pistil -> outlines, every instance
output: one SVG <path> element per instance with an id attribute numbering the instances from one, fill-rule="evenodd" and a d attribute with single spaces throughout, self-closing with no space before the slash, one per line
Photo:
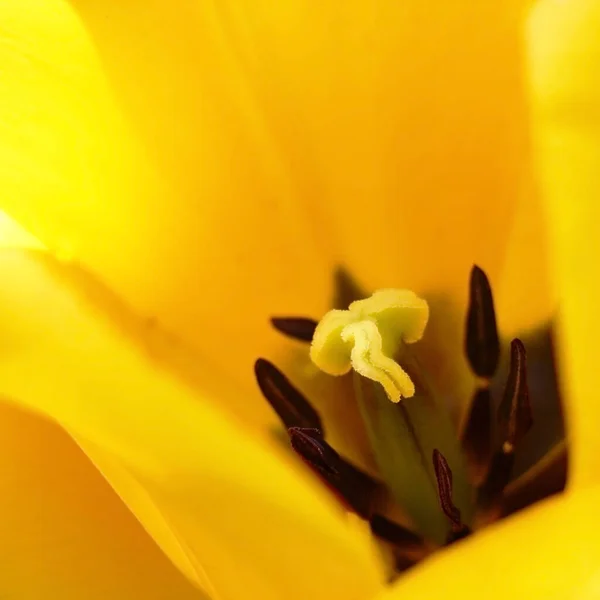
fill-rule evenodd
<path id="1" fill-rule="evenodd" d="M 427 303 L 409 290 L 386 289 L 375 292 L 370 298 L 352 302 L 347 310 L 332 310 L 325 315 L 316 328 L 310 350 L 310 356 L 315 365 L 328 374 L 337 376 L 346 374 L 353 369 L 363 376 L 381 384 L 391 402 L 399 402 L 402 397 L 412 397 L 415 392 L 414 383 L 394 358 L 404 344 L 411 344 L 421 339 L 428 321 L 429 311 Z"/>

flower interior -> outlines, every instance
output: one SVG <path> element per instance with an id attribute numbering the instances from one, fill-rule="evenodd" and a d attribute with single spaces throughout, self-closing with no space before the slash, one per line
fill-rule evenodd
<path id="1" fill-rule="evenodd" d="M 392 557 L 391 578 L 444 547 L 476 533 L 484 527 L 565 488 L 567 460 L 564 438 L 540 451 L 526 442 L 537 425 L 529 386 L 527 349 L 521 339 L 512 339 L 506 373 L 501 373 L 501 347 L 491 286 L 484 270 L 474 265 L 470 274 L 468 308 L 465 317 L 464 352 L 477 383 L 467 415 L 459 429 L 452 420 L 444 391 L 436 390 L 431 375 L 436 366 L 423 361 L 416 350 L 420 339 L 425 335 L 430 306 L 410 290 L 385 289 L 363 299 L 347 279 L 340 294 L 354 297 L 345 310 L 331 310 L 319 322 L 306 317 L 273 317 L 272 324 L 280 333 L 304 343 L 313 363 L 330 376 L 352 377 L 354 394 L 348 401 L 357 403 L 378 472 L 369 474 L 336 451 L 328 442 L 322 418 L 309 401 L 274 364 L 261 357 L 254 365 L 259 388 L 286 428 L 291 447 L 348 509 L 367 521 L 383 550 Z M 538 365 L 536 360 L 535 377 L 548 379 L 553 364 Z M 540 389 L 556 388 L 554 380 Z M 550 354 L 542 362 L 552 363 Z"/>

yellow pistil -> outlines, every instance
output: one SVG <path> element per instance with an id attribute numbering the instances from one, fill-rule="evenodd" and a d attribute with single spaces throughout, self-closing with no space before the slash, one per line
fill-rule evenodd
<path id="1" fill-rule="evenodd" d="M 325 315 L 316 328 L 310 350 L 310 356 L 315 365 L 330 375 L 343 375 L 353 369 L 361 375 L 380 383 L 392 402 L 399 402 L 402 397 L 412 397 L 416 390 L 410 377 L 394 359 L 403 344 L 411 344 L 421 339 L 428 321 L 429 311 L 427 302 L 410 290 L 384 289 L 376 292 L 369 298 L 353 302 L 347 310 L 332 310 Z"/>

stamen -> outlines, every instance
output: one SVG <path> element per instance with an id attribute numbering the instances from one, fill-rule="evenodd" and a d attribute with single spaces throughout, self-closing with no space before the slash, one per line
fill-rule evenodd
<path id="1" fill-rule="evenodd" d="M 479 388 L 475 393 L 472 401 L 469 414 L 462 435 L 462 446 L 471 469 L 471 477 L 475 485 L 481 484 L 490 463 L 492 452 L 492 434 L 491 430 L 492 418 L 491 396 L 488 388 Z"/>
<path id="2" fill-rule="evenodd" d="M 284 374 L 271 363 L 265 359 L 259 358 L 255 363 L 255 375 L 261 391 L 264 396 L 271 405 L 282 421 L 286 428 L 295 427 L 300 427 L 317 429 L 323 432 L 323 427 L 320 417 L 307 400 L 291 383 Z"/>
<path id="3" fill-rule="evenodd" d="M 471 531 L 469 527 L 462 522 L 460 510 L 455 505 L 452 499 L 452 472 L 443 454 L 436 449 L 433 450 L 433 461 L 438 487 L 438 492 L 440 503 L 442 510 L 449 520 L 451 525 L 451 530 L 446 541 L 447 545 L 451 544 L 470 535 Z"/>
<path id="4" fill-rule="evenodd" d="M 320 430 L 313 428 L 290 427 L 288 431 L 293 449 L 306 460 L 310 463 L 310 465 L 326 476 L 338 477 L 339 473 L 336 466 L 339 460 L 339 456 L 336 451 L 324 441 Z"/>
<path id="5" fill-rule="evenodd" d="M 526 352 L 521 340 L 515 339 L 511 343 L 511 364 L 504 395 L 498 411 L 498 422 L 502 447 L 495 453 L 487 478 L 479 490 L 478 503 L 483 510 L 493 509 L 499 513 L 500 509 L 500 504 L 504 491 L 510 480 L 515 460 L 514 452 L 517 445 L 530 429 L 533 423 L 532 409 L 529 398 L 526 371 Z"/>
<path id="6" fill-rule="evenodd" d="M 319 429 L 291 427 L 288 431 L 293 449 L 316 471 L 346 505 L 364 519 L 369 519 L 384 492 L 383 485 L 341 457 L 323 438 Z"/>
<path id="7" fill-rule="evenodd" d="M 309 318 L 297 317 L 271 317 L 271 323 L 275 329 L 289 337 L 300 341 L 311 342 L 313 338 L 315 330 L 318 324 L 315 320 Z"/>
<path id="8" fill-rule="evenodd" d="M 455 470 L 456 487 L 456 502 L 468 517 L 471 511 L 472 497 L 461 462 L 460 450 L 455 430 L 450 421 L 437 410 L 437 405 L 430 395 L 421 393 L 428 388 L 421 381 L 419 395 L 398 404 L 391 403 L 380 386 L 356 374 L 354 374 L 355 394 L 378 468 L 392 495 L 421 534 L 439 544 L 444 543 L 448 528 L 447 519 L 440 509 L 434 470 L 431 459 L 434 448 L 441 448 L 450 459 Z"/>
<path id="9" fill-rule="evenodd" d="M 411 379 L 393 358 L 403 345 L 413 343 L 421 339 L 427 323 L 429 312 L 427 303 L 410 291 L 389 289 L 376 292 L 370 298 L 353 302 L 347 310 L 333 310 L 327 313 L 316 328 L 310 352 L 311 359 L 321 370 L 332 375 L 343 375 L 353 369 L 362 375 L 382 384 L 390 400 L 397 402 L 403 397 L 411 397 L 415 391 Z"/>
<path id="10" fill-rule="evenodd" d="M 525 347 L 519 339 L 514 339 L 511 343 L 511 361 L 509 374 L 503 399 L 498 409 L 498 421 L 501 438 L 504 445 L 502 450 L 506 453 L 510 453 L 530 429 L 533 424 L 532 408 L 530 401 L 527 380 Z"/>
<path id="11" fill-rule="evenodd" d="M 463 528 L 460 511 L 454 504 L 452 500 L 452 472 L 444 456 L 436 449 L 433 450 L 433 461 L 437 482 L 439 499 L 441 507 L 444 513 L 450 521 L 453 530 L 457 531 Z"/>
<path id="12" fill-rule="evenodd" d="M 484 271 L 477 266 L 473 266 L 470 279 L 470 290 L 465 343 L 467 356 L 474 373 L 483 378 L 492 378 L 498 366 L 500 353 L 500 346 L 496 322 L 493 298 L 489 281 Z"/>
<path id="13" fill-rule="evenodd" d="M 500 343 L 490 282 L 482 269 L 474 265 L 470 275 L 469 301 L 464 344 L 468 361 L 479 382 L 459 439 L 436 389 L 419 363 L 419 357 L 404 346 L 422 339 L 429 316 L 428 303 L 409 290 L 383 289 L 365 299 L 348 273 L 342 269 L 336 271 L 335 309 L 328 312 L 319 323 L 309 318 L 288 316 L 271 318 L 272 327 L 290 338 L 309 343 L 312 363 L 330 375 L 344 375 L 353 369 L 355 397 L 382 481 L 375 479 L 346 460 L 324 439 L 323 425 L 318 414 L 299 390 L 270 362 L 262 358 L 255 362 L 256 379 L 262 392 L 286 426 L 292 448 L 347 508 L 369 522 L 372 534 L 387 545 L 395 561 L 396 573 L 410 567 L 438 548 L 470 535 L 473 529 L 504 516 L 534 500 L 563 489 L 566 476 L 566 453 L 559 443 L 555 457 L 546 456 L 518 478 L 514 478 L 516 450 L 534 423 L 527 382 L 526 350 L 519 339 L 511 342 L 510 368 L 505 389 L 496 417 L 499 440 L 493 440 L 491 380 L 499 367 Z M 396 506 L 401 508 L 419 534 L 383 516 Z M 530 374 L 535 384 L 535 362 L 530 354 Z M 468 477 L 466 457 L 472 472 Z"/>

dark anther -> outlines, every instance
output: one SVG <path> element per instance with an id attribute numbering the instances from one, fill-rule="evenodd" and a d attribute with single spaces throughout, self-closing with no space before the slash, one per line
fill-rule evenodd
<path id="1" fill-rule="evenodd" d="M 485 510 L 492 508 L 498 513 L 505 489 L 510 480 L 515 460 L 514 453 L 516 446 L 529 430 L 533 422 L 532 411 L 528 392 L 526 366 L 526 354 L 524 346 L 520 340 L 514 339 L 511 344 L 511 351 L 510 370 L 503 399 L 498 410 L 498 419 L 499 433 L 502 446 L 494 456 L 485 481 L 479 490 L 478 499 L 479 506 Z"/>
<path id="2" fill-rule="evenodd" d="M 514 339 L 511 343 L 511 351 L 510 370 L 503 399 L 498 410 L 498 422 L 504 453 L 510 453 L 529 430 L 533 423 L 532 410 L 528 390 L 526 366 L 526 351 L 520 339 Z"/>
<path id="3" fill-rule="evenodd" d="M 420 549 L 424 546 L 424 541 L 422 537 L 406 528 L 394 522 L 379 514 L 374 514 L 370 520 L 370 524 L 371 532 L 377 537 L 405 551 L 411 551 Z"/>
<path id="4" fill-rule="evenodd" d="M 479 377 L 491 378 L 497 369 L 500 353 L 500 347 L 495 315 L 494 304 L 491 288 L 485 272 L 475 265 L 471 270 L 469 301 L 467 317 L 465 346 L 468 359 L 473 370 Z"/>
<path id="5" fill-rule="evenodd" d="M 486 388 L 479 388 L 474 395 L 467 420 L 462 435 L 462 446 L 471 468 L 473 481 L 477 485 L 483 480 L 491 459 L 492 449 L 492 434 L 491 430 L 492 412 L 490 391 Z"/>
<path id="6" fill-rule="evenodd" d="M 323 479 L 344 502 L 361 517 L 369 519 L 376 503 L 382 493 L 382 484 L 345 460 L 323 439 L 318 429 L 293 427 L 288 430 L 293 448 Z"/>
<path id="7" fill-rule="evenodd" d="M 311 342 L 318 323 L 314 319 L 299 317 L 271 317 L 271 323 L 275 329 L 289 337 L 298 340 L 306 342 Z"/>
<path id="8" fill-rule="evenodd" d="M 324 440 L 320 430 L 312 428 L 290 427 L 288 431 L 293 449 L 314 468 L 324 476 L 337 478 L 339 474 L 336 466 L 339 462 L 340 458 L 336 451 L 328 444 Z"/>
<path id="9" fill-rule="evenodd" d="M 282 421 L 286 428 L 295 427 L 301 427 L 317 429 L 323 432 L 323 428 L 320 417 L 307 400 L 274 365 L 265 359 L 259 358 L 255 363 L 255 374 L 260 390 Z"/>
<path id="10" fill-rule="evenodd" d="M 444 456 L 437 449 L 433 449 L 433 461 L 438 488 L 438 492 L 441 508 L 450 521 L 453 530 L 456 531 L 463 529 L 460 511 L 454 504 L 452 498 L 452 472 Z"/>

